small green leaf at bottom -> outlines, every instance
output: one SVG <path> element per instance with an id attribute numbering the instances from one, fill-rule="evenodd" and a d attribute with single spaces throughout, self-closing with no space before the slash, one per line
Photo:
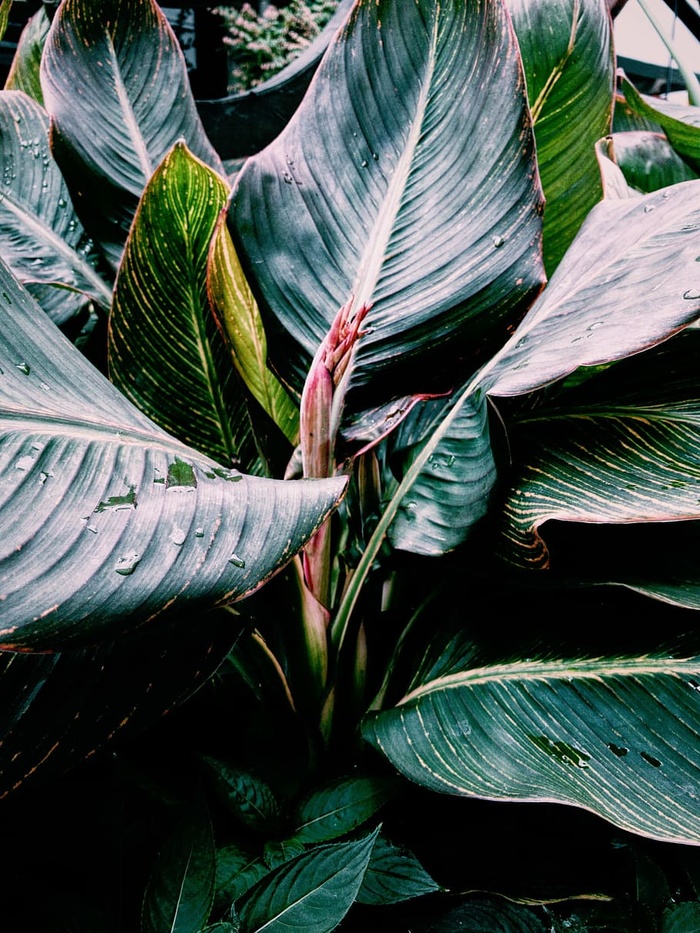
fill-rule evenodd
<path id="1" fill-rule="evenodd" d="M 425 870 L 412 852 L 402 847 L 397 846 L 380 836 L 375 844 L 367 871 L 357 897 L 357 902 L 367 905 L 384 905 L 393 904 L 442 890 L 441 886 L 436 883 Z"/>
<path id="2" fill-rule="evenodd" d="M 142 912 L 141 933 L 198 933 L 207 922 L 213 902 L 216 871 L 214 843 L 211 823 L 204 802 L 196 806 L 170 837 L 158 858 L 147 887 Z"/>
<path id="3" fill-rule="evenodd" d="M 285 863 L 255 886 L 238 906 L 241 933 L 256 933 L 263 930 L 269 933 L 329 933 L 336 928 L 351 906 L 362 883 L 379 830 L 367 836 L 350 842 L 320 846 Z"/>

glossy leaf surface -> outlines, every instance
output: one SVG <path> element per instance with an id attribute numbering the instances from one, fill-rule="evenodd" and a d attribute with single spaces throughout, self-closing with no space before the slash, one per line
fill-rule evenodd
<path id="1" fill-rule="evenodd" d="M 440 887 L 430 876 L 411 852 L 392 843 L 380 835 L 375 844 L 363 882 L 357 897 L 358 903 L 379 905 L 386 904 L 393 904 L 439 891 Z"/>
<path id="2" fill-rule="evenodd" d="M 507 344 L 486 367 L 480 381 L 489 393 L 502 396 L 522 394 L 551 383 L 580 367 L 609 362 L 649 348 L 691 322 L 700 314 L 700 266 L 697 262 L 700 215 L 700 181 L 690 181 L 636 199 L 606 200 L 594 208 L 550 283 Z"/>
<path id="3" fill-rule="evenodd" d="M 543 247 L 547 272 L 551 275 L 592 207 L 602 198 L 602 187 L 595 154 L 595 142 L 610 131 L 615 67 L 611 40 L 610 17 L 604 0 L 507 0 L 520 46 L 534 123 L 539 171 L 546 200 L 544 216 Z"/>
<path id="4" fill-rule="evenodd" d="M 564 802 L 589 809 L 624 829 L 668 841 L 700 843 L 700 769 L 695 751 L 700 733 L 700 660 L 644 657 L 579 660 L 522 660 L 454 672 L 422 685 L 403 698 L 396 708 L 367 719 L 363 733 L 405 776 L 436 791 L 492 799 Z"/>
<path id="5" fill-rule="evenodd" d="M 222 222 L 218 223 L 211 244 L 207 283 L 209 298 L 226 332 L 235 366 L 249 391 L 292 444 L 297 444 L 299 435 L 299 415 L 298 406 L 268 367 L 267 356 L 267 341 L 258 307 L 243 272 L 223 216 Z"/>
<path id="6" fill-rule="evenodd" d="M 700 518 L 698 456 L 700 441 L 700 387 L 697 376 L 700 331 L 690 328 L 666 343 L 605 370 L 517 419 L 512 427 L 513 475 L 503 514 L 505 534 L 500 553 L 510 562 L 529 567 L 547 566 L 549 557 L 541 526 L 551 519 L 569 522 L 635 524 L 634 537 L 618 531 L 609 553 L 603 549 L 605 538 L 599 537 L 597 546 L 581 543 L 577 560 L 583 573 L 585 565 L 599 582 L 619 582 L 650 593 L 667 591 L 661 598 L 697 607 L 700 582 L 693 557 L 696 550 L 694 535 Z M 558 567 L 567 557 L 561 553 L 552 563 Z M 664 523 L 645 527 L 638 523 Z"/>
<path id="7" fill-rule="evenodd" d="M 49 151 L 48 138 L 48 118 L 40 106 L 21 91 L 0 91 L 0 161 L 3 165 L 4 181 L 0 203 L 0 242 L 3 258 L 26 286 L 55 285 L 54 289 L 41 291 L 42 306 L 56 323 L 62 323 L 75 312 L 76 306 L 90 298 L 107 310 L 111 301 L 111 286 L 96 271 L 90 243 L 75 213 L 66 185 Z"/>
<path id="8" fill-rule="evenodd" d="M 351 832 L 376 813 L 379 808 L 391 798 L 394 782 L 379 778 L 363 777 L 340 779 L 317 790 L 306 799 L 299 807 L 296 814 L 297 827 L 294 834 L 295 840 L 308 844 L 328 841 Z"/>
<path id="9" fill-rule="evenodd" d="M 622 86 L 627 103 L 640 115 L 657 123 L 665 132 L 674 148 L 689 164 L 696 172 L 700 172 L 700 107 L 680 104 L 640 94 L 629 81 L 624 80 Z"/>
<path id="10" fill-rule="evenodd" d="M 463 381 L 476 364 L 478 340 L 499 341 L 544 278 L 539 250 L 541 197 L 537 182 L 531 128 L 517 46 L 504 10 L 498 2 L 483 3 L 382 0 L 362 0 L 328 51 L 299 110 L 275 142 L 245 164 L 234 190 L 231 217 L 241 260 L 259 299 L 270 343 L 272 366 L 298 390 L 311 360 L 340 308 L 351 300 L 350 317 L 371 304 L 356 351 L 350 386 L 372 386 L 370 406 Z"/>
<path id="11" fill-rule="evenodd" d="M 336 928 L 354 901 L 369 861 L 377 832 L 357 840 L 318 847 L 287 862 L 258 883 L 245 897 L 239 907 L 241 926 L 247 933 L 257 933 L 264 930 L 270 933 L 292 933 L 329 933 Z"/>
<path id="12" fill-rule="evenodd" d="M 0 554 L 0 589 L 3 611 L 0 646 L 58 650 L 72 643 L 98 642 L 108 633 L 131 628 L 169 609 L 198 605 L 206 608 L 247 595 L 289 560 L 321 523 L 342 490 L 342 481 L 283 483 L 248 477 L 221 467 L 172 438 L 129 404 L 59 333 L 4 268 L 0 266 L 0 390 L 3 410 L 0 420 L 0 515 L 5 533 Z"/>
<path id="13" fill-rule="evenodd" d="M 184 58 L 170 25 L 154 0 L 66 0 L 55 15 L 42 57 L 41 80 L 46 108 L 52 119 L 52 145 L 78 210 L 91 235 L 98 240 L 116 268 L 140 195 L 149 177 L 177 140 L 183 139 L 193 153 L 223 175 L 221 163 L 204 133 L 190 90 Z"/>
<path id="14" fill-rule="evenodd" d="M 109 377 L 132 403 L 177 438 L 226 465 L 240 465 L 239 453 L 247 444 L 242 428 L 234 435 L 237 420 L 247 426 L 246 417 L 234 417 L 241 403 L 226 346 L 209 307 L 206 289 L 207 256 L 214 227 L 228 196 L 228 183 L 189 152 L 183 142 L 175 145 L 147 183 L 129 235 L 116 283 L 109 330 Z"/>
<path id="15" fill-rule="evenodd" d="M 610 141 L 615 160 L 622 170 L 629 184 L 642 192 L 647 193 L 668 186 L 697 178 L 698 174 L 691 169 L 678 155 L 663 135 L 646 131 L 629 132 L 613 134 Z"/>
<path id="16" fill-rule="evenodd" d="M 401 502 L 397 515 L 389 531 L 389 538 L 394 547 L 425 555 L 438 555 L 453 549 L 466 539 L 473 525 L 485 514 L 489 495 L 496 478 L 496 468 L 489 437 L 486 395 L 472 396 L 457 401 L 458 411 L 437 444 L 429 437 L 431 451 L 410 492 Z M 408 469 L 413 460 L 409 454 Z"/>
<path id="17" fill-rule="evenodd" d="M 199 801 L 187 814 L 167 841 L 157 859 L 145 894 L 142 916 L 141 933 L 198 933 L 206 923 L 213 904 L 215 877 L 215 855 L 212 824 L 203 801 Z"/>
<path id="18" fill-rule="evenodd" d="M 41 56 L 50 25 L 46 9 L 42 6 L 28 21 L 21 34 L 5 85 L 5 90 L 18 90 L 23 91 L 43 106 L 43 94 L 39 77 Z"/>

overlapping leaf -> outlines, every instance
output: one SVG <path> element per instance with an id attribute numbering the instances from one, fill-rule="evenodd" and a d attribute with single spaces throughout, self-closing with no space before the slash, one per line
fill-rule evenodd
<path id="1" fill-rule="evenodd" d="M 466 539 L 472 527 L 486 512 L 489 496 L 496 478 L 496 468 L 490 442 L 486 395 L 470 395 L 458 401 L 455 415 L 436 444 L 435 438 L 427 438 L 430 451 L 409 493 L 401 502 L 397 515 L 389 531 L 389 537 L 394 547 L 425 555 L 436 555 L 448 552 Z M 407 472 L 419 453 L 424 455 L 423 444 L 415 448 L 413 457 L 408 459 Z"/>
<path id="2" fill-rule="evenodd" d="M 501 396 L 522 394 L 559 379 L 579 367 L 609 362 L 649 348 L 694 320 L 700 313 L 700 265 L 697 260 L 700 223 L 700 181 L 694 180 L 635 199 L 607 200 L 595 207 L 551 281 L 510 340 L 482 372 L 481 382 L 489 393 Z"/>
<path id="3" fill-rule="evenodd" d="M 698 469 L 700 442 L 700 384 L 697 377 L 698 330 L 691 329 L 646 354 L 624 361 L 560 397 L 558 402 L 518 419 L 512 433 L 515 460 L 513 482 L 505 503 L 503 557 L 520 566 L 547 566 L 548 552 L 539 527 L 549 520 L 612 523 L 684 521 L 683 527 L 674 532 L 639 529 L 641 550 L 627 562 L 604 557 L 601 581 L 622 583 L 651 592 L 662 587 L 669 591 L 664 598 L 686 605 L 697 605 L 698 577 L 692 555 L 696 549 L 688 536 L 700 518 L 700 473 Z M 579 553 L 579 564 L 591 566 L 592 561 Z M 651 542 L 658 536 L 658 548 Z"/>
<path id="4" fill-rule="evenodd" d="M 40 81 L 40 63 L 44 45 L 50 26 L 50 20 L 43 5 L 29 20 L 22 31 L 5 84 L 5 90 L 19 90 L 24 92 L 43 106 L 43 94 Z"/>
<path id="5" fill-rule="evenodd" d="M 309 852 L 298 856 L 271 873 L 248 892 L 240 906 L 240 922 L 246 933 L 296 931 L 307 933 L 329 933 L 336 928 L 354 901 L 369 861 L 377 835 L 376 831 L 366 837 L 348 842 L 316 847 Z"/>
<path id="6" fill-rule="evenodd" d="M 700 843 L 700 766 L 696 752 L 700 735 L 700 659 L 638 657 L 579 660 L 523 660 L 454 672 L 415 689 L 394 708 L 367 719 L 363 734 L 406 776 L 436 791 L 492 799 L 564 802 L 589 809 L 626 830 L 670 841 Z"/>
<path id="7" fill-rule="evenodd" d="M 602 197 L 601 182 L 595 155 L 595 142 L 610 131 L 615 70 L 609 14 L 604 0 L 507 0 L 520 46 L 534 122 L 539 170 L 546 201 L 544 216 L 543 247 L 548 275 L 555 269 L 590 210 Z"/>
<path id="8" fill-rule="evenodd" d="M 695 172 L 700 172 L 700 107 L 682 104 L 641 95 L 628 80 L 624 80 L 622 86 L 626 102 L 638 114 L 657 123 L 665 132 L 674 148 L 688 163 Z"/>
<path id="9" fill-rule="evenodd" d="M 0 516 L 4 533 L 0 553 L 0 591 L 2 611 L 0 646 L 58 650 L 72 643 L 98 642 L 107 634 L 133 627 L 169 609 L 197 605 L 206 607 L 240 598 L 258 586 L 297 551 L 325 517 L 342 490 L 338 481 L 284 483 L 246 477 L 221 467 L 172 438 L 140 413 L 66 342 L 4 268 L 0 266 L 0 402 Z"/>
<path id="10" fill-rule="evenodd" d="M 455 384 L 474 368 L 482 338 L 498 342 L 543 279 L 539 248 L 541 199 L 517 45 L 501 3 L 474 4 L 456 0 L 437 5 L 430 0 L 407 4 L 396 0 L 360 1 L 325 57 L 299 110 L 275 143 L 246 163 L 235 186 L 231 216 L 238 250 L 260 302 L 268 332 L 273 366 L 299 390 L 310 361 L 340 308 L 352 299 L 351 316 L 365 305 L 371 305 L 356 352 L 351 385 L 373 388 L 368 405 Z"/>
<path id="11" fill-rule="evenodd" d="M 143 905 L 141 929 L 142 933 L 198 933 L 206 923 L 213 904 L 216 866 L 212 824 L 203 801 L 198 800 L 166 842 L 158 857 L 149 881 Z"/>
<path id="12" fill-rule="evenodd" d="M 638 190 L 646 193 L 699 177 L 678 155 L 663 134 L 642 131 L 630 132 L 612 134 L 610 141 L 615 160 L 622 170 L 628 182 Z"/>
<path id="13" fill-rule="evenodd" d="M 90 298 L 107 310 L 111 301 L 111 287 L 96 271 L 90 243 L 75 213 L 68 190 L 48 147 L 48 118 L 40 106 L 21 91 L 2 91 L 0 95 L 0 160 L 3 166 L 3 184 L 0 196 L 0 243 L 3 257 L 20 280 L 29 287 L 52 285 L 57 287 L 41 291 L 41 305 L 56 323 L 62 323 L 75 312 L 76 308 Z"/>
<path id="14" fill-rule="evenodd" d="M 97 239 L 116 268 L 138 200 L 149 177 L 177 140 L 183 138 L 192 152 L 223 175 L 221 163 L 204 133 L 189 86 L 184 58 L 172 29 L 154 0 L 67 0 L 60 7 L 52 23 L 41 64 L 41 80 L 46 108 L 52 119 L 52 145 L 79 212 L 91 235 Z"/>
<path id="15" fill-rule="evenodd" d="M 243 625 L 224 609 L 206 615 L 197 612 L 195 620 L 186 614 L 167 626 L 146 630 L 98 646 L 48 654 L 3 652 L 0 657 L 0 796 L 5 796 L 28 781 L 59 775 L 114 739 L 150 726 L 169 710 L 186 699 L 210 677 L 239 635 Z"/>
<path id="16" fill-rule="evenodd" d="M 234 364 L 249 391 L 293 445 L 298 442 L 299 428 L 299 408 L 267 366 L 267 341 L 259 311 L 242 269 L 223 216 L 215 229 L 211 244 L 207 278 L 207 290 L 211 303 L 223 325 L 229 341 Z"/>
<path id="17" fill-rule="evenodd" d="M 131 402 L 169 432 L 225 465 L 248 463 L 256 456 L 243 401 L 237 388 L 230 357 L 210 309 L 206 289 L 207 254 L 214 227 L 228 196 L 228 183 L 190 153 L 184 143 L 177 143 L 164 159 L 146 186 L 131 230 L 116 283 L 109 332 L 109 376 Z"/>

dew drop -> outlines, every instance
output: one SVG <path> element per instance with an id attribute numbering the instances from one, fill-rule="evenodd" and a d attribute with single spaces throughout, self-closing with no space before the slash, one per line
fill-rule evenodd
<path id="1" fill-rule="evenodd" d="M 287 172 L 283 172 L 283 179 L 286 184 L 291 185 L 293 182 L 293 178 L 291 174 Z"/>
<path id="2" fill-rule="evenodd" d="M 31 371 L 31 367 L 25 362 L 16 364 L 16 368 L 24 375 L 29 375 Z"/>
<path id="3" fill-rule="evenodd" d="M 503 246 L 506 240 L 500 235 L 495 235 L 492 237 L 492 241 L 495 248 L 499 248 Z"/>
<path id="4" fill-rule="evenodd" d="M 31 469 L 35 462 L 35 459 L 28 455 L 20 458 L 15 464 L 15 469 L 22 471 L 27 471 Z"/>
<path id="5" fill-rule="evenodd" d="M 684 291 L 683 298 L 687 300 L 695 300 L 700 299 L 700 289 L 691 289 Z"/>
<path id="6" fill-rule="evenodd" d="M 57 203 L 59 208 L 64 208 L 68 205 L 66 199 L 62 198 L 59 198 Z"/>
<path id="7" fill-rule="evenodd" d="M 195 537 L 198 538 L 202 538 L 204 535 L 204 529 L 200 527 L 198 527 L 195 531 Z"/>
<path id="8" fill-rule="evenodd" d="M 367 168 L 369 163 L 368 162 L 365 158 L 363 161 L 362 159 L 361 166 L 363 168 Z"/>
<path id="9" fill-rule="evenodd" d="M 379 159 L 379 157 L 378 153 L 374 152 L 372 153 L 372 157 L 374 161 L 378 161 Z"/>
<path id="10" fill-rule="evenodd" d="M 232 553 L 228 559 L 228 562 L 237 567 L 243 569 L 246 565 L 245 560 L 244 560 L 234 553 Z"/>
<path id="11" fill-rule="evenodd" d="M 118 559 L 114 569 L 118 574 L 126 576 L 130 575 L 133 573 L 140 562 L 141 557 L 137 552 L 133 551 L 122 556 Z"/>
<path id="12" fill-rule="evenodd" d="M 654 205 L 650 204 L 648 204 L 644 206 L 644 213 L 651 213 L 654 209 Z"/>
<path id="13" fill-rule="evenodd" d="M 187 536 L 184 530 L 176 526 L 174 527 L 171 535 L 171 542 L 177 546 L 182 546 L 185 541 Z"/>

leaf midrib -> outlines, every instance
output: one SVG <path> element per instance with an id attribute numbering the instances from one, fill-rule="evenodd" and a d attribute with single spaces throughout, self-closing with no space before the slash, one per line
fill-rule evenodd
<path id="1" fill-rule="evenodd" d="M 418 687 L 404 696 L 396 706 L 401 706 L 425 696 L 446 690 L 510 682 L 540 682 L 584 680 L 594 680 L 603 681 L 610 678 L 656 676 L 660 675 L 673 676 L 700 674 L 700 658 L 694 657 L 681 659 L 669 658 L 654 658 L 645 656 L 634 658 L 595 659 L 519 662 L 499 664 L 443 676 Z"/>
<path id="2" fill-rule="evenodd" d="M 104 443 L 108 441 L 122 445 L 135 445 L 164 450 L 179 454 L 186 453 L 191 460 L 194 453 L 190 448 L 171 437 L 162 433 L 151 433 L 120 422 L 94 421 L 87 419 L 75 419 L 59 413 L 50 413 L 4 406 L 0 414 L 0 436 L 7 432 L 60 436 Z M 197 452 L 197 458 L 206 461 L 211 459 Z"/>
<path id="3" fill-rule="evenodd" d="M 370 304 L 373 292 L 386 257 L 386 250 L 394 228 L 394 221 L 398 215 L 400 206 L 420 136 L 435 68 L 438 28 L 437 13 L 433 18 L 429 48 L 428 61 L 416 108 L 416 115 L 401 156 L 397 163 L 380 210 L 377 216 L 372 233 L 368 238 L 365 250 L 360 260 L 352 294 L 351 317 L 365 306 Z"/>
<path id="4" fill-rule="evenodd" d="M 45 222 L 36 214 L 29 211 L 13 198 L 11 194 L 6 193 L 2 201 L 2 206 L 7 208 L 29 232 L 35 234 L 38 240 L 47 244 L 50 249 L 64 260 L 68 266 L 77 270 L 81 276 L 92 285 L 97 293 L 94 297 L 101 300 L 105 309 L 109 309 L 111 302 L 112 294 L 108 285 L 95 271 L 89 263 L 82 259 L 76 251 Z"/>

